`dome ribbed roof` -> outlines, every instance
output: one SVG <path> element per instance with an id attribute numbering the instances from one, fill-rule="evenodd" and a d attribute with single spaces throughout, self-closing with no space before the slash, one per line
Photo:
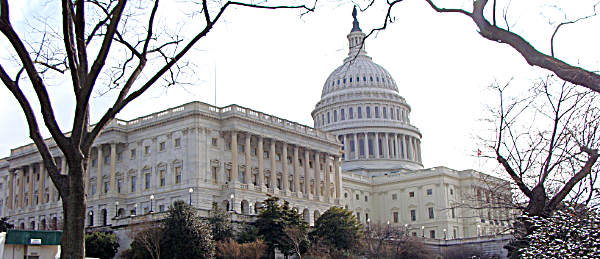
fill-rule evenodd
<path id="1" fill-rule="evenodd" d="M 377 88 L 390 90 L 398 92 L 398 89 L 396 84 L 389 72 L 381 66 L 371 61 L 371 58 L 365 55 L 360 55 L 353 59 L 349 58 L 346 59 L 344 64 L 333 71 L 329 76 L 323 87 L 321 98 L 333 92 L 356 88 Z"/>

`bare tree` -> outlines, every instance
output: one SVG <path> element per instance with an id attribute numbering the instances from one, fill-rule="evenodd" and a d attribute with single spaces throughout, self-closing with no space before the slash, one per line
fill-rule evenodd
<path id="1" fill-rule="evenodd" d="M 18 65 L 14 73 L 4 64 L 0 64 L 0 78 L 18 102 L 25 115 L 29 128 L 29 134 L 43 159 L 45 167 L 61 198 L 65 223 L 61 243 L 61 258 L 84 258 L 84 230 L 87 202 L 85 195 L 84 185 L 92 144 L 104 127 L 126 106 L 158 82 L 167 87 L 176 84 L 185 76 L 190 63 L 183 58 L 214 26 L 222 17 L 225 11 L 231 6 L 267 9 L 299 9 L 302 14 L 313 11 L 313 7 L 285 1 L 282 5 L 270 6 L 266 2 L 208 1 L 168 3 L 170 8 L 175 4 L 189 4 L 187 10 L 193 10 L 189 19 L 200 19 L 193 25 L 194 35 L 189 39 L 181 36 L 178 29 L 159 28 L 158 10 L 165 7 L 159 5 L 159 0 L 130 3 L 125 0 L 97 0 L 79 1 L 63 0 L 55 9 L 60 9 L 61 22 L 48 22 L 38 28 L 34 27 L 32 32 L 19 32 L 10 19 L 11 11 L 8 0 L 0 0 L 0 30 L 12 47 L 10 54 Z M 71 83 L 75 103 L 70 132 L 60 129 L 47 88 L 52 77 L 61 77 L 62 81 Z M 90 98 L 94 92 L 102 94 L 112 90 L 118 92 L 113 104 L 95 125 L 90 125 Z M 66 158 L 69 169 L 68 175 L 61 175 L 50 149 L 50 144 L 58 146 Z M 50 132 L 52 139 L 46 143 L 40 132 L 43 126 Z M 35 96 L 27 96 L 24 82 L 27 78 Z M 37 113 L 31 105 L 32 101 L 39 102 L 41 108 Z M 44 126 L 37 124 L 40 114 Z M 51 5 L 57 2 L 41 3 Z M 26 39 L 36 39 L 28 43 Z"/>
<path id="2" fill-rule="evenodd" d="M 378 222 L 376 223 L 369 223 L 364 229 L 363 241 L 365 249 L 365 256 L 370 259 L 381 258 L 405 259 L 412 258 L 423 258 L 421 259 L 435 258 L 433 253 L 424 243 L 422 238 L 412 237 L 408 236 L 404 229 L 398 226 Z"/>
<path id="3" fill-rule="evenodd" d="M 509 0 L 504 8 L 499 7 L 496 0 L 492 1 L 491 6 L 491 11 L 483 12 L 489 2 L 488 0 L 477 0 L 473 1 L 473 7 L 471 12 L 460 8 L 445 8 L 439 7 L 431 0 L 425 0 L 434 11 L 441 13 L 447 13 L 460 14 L 470 18 L 479 29 L 479 34 L 486 39 L 498 43 L 507 44 L 520 53 L 529 65 L 543 68 L 553 72 L 557 76 L 563 80 L 589 89 L 600 93 L 600 75 L 596 72 L 589 71 L 574 65 L 569 64 L 556 57 L 554 51 L 554 42 L 557 32 L 565 25 L 573 24 L 579 21 L 584 20 L 597 15 L 596 8 L 600 2 L 599 2 L 590 7 L 590 14 L 576 19 L 567 19 L 566 14 L 563 22 L 550 22 L 556 26 L 551 36 L 549 34 L 550 48 L 550 55 L 544 53 L 540 51 L 533 46 L 525 39 L 518 34 L 510 30 L 510 25 L 508 21 L 507 15 L 510 4 Z M 367 37 L 379 31 L 386 29 L 389 24 L 395 21 L 392 11 L 393 7 L 405 0 L 394 0 L 392 1 L 387 1 L 388 9 L 381 27 L 371 30 Z M 376 0 L 370 0 L 366 6 L 360 10 L 364 11 L 373 5 Z M 502 14 L 503 22 L 497 22 L 497 16 L 498 13 Z"/>
<path id="4" fill-rule="evenodd" d="M 129 239 L 137 242 L 149 252 L 153 259 L 160 259 L 160 244 L 163 234 L 162 228 L 158 224 L 157 222 L 146 219 L 142 216 L 138 222 L 132 222 L 128 227 L 126 234 Z"/>
<path id="5" fill-rule="evenodd" d="M 303 229 L 298 226 L 294 225 L 289 225 L 291 226 L 285 226 L 284 229 L 285 237 L 290 244 L 291 244 L 294 251 L 298 256 L 301 259 L 302 257 L 301 250 L 303 243 L 307 243 L 307 232 Z"/>
<path id="6" fill-rule="evenodd" d="M 491 87 L 498 92 L 500 101 L 497 108 L 492 108 L 493 118 L 489 120 L 494 126 L 494 138 L 484 142 L 492 153 L 488 157 L 497 160 L 505 173 L 522 194 L 524 198 L 516 201 L 519 208 L 525 213 L 531 216 L 550 216 L 567 199 L 573 203 L 585 206 L 597 197 L 598 191 L 595 185 L 597 174 L 600 169 L 597 163 L 600 144 L 600 108 L 597 104 L 598 94 L 578 88 L 572 84 L 549 76 L 538 81 L 530 90 L 511 96 L 507 95 L 509 83 L 504 86 L 495 83 Z"/>

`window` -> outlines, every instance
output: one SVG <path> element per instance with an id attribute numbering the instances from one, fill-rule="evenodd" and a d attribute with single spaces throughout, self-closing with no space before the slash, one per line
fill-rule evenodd
<path id="1" fill-rule="evenodd" d="M 111 156 L 105 156 L 104 159 L 104 164 L 110 164 L 110 160 L 111 162 L 110 157 Z"/>
<path id="2" fill-rule="evenodd" d="M 242 144 L 238 144 L 238 153 L 245 153 L 245 145 Z"/>
<path id="3" fill-rule="evenodd" d="M 312 170 L 313 166 L 313 162 L 311 161 L 309 161 L 309 166 Z"/>
<path id="4" fill-rule="evenodd" d="M 401 117 L 401 115 L 398 108 L 397 110 L 396 108 L 397 120 L 400 121 Z"/>
<path id="5" fill-rule="evenodd" d="M 365 213 L 365 221 L 368 222 L 369 222 L 369 214 L 367 213 Z"/>
<path id="6" fill-rule="evenodd" d="M 176 176 L 175 183 L 177 184 L 181 183 L 181 167 L 179 166 L 177 167 L 175 167 L 175 178 Z M 216 177 L 215 178 L 216 180 Z"/>
<path id="7" fill-rule="evenodd" d="M 226 141 L 225 144 L 225 150 L 231 150 L 231 142 L 230 141 Z"/>
<path id="8" fill-rule="evenodd" d="M 359 139 L 359 155 L 361 156 L 365 156 L 364 149 L 364 141 L 363 139 Z"/>
<path id="9" fill-rule="evenodd" d="M 368 196 L 365 196 L 365 202 L 368 202 Z"/>
<path id="10" fill-rule="evenodd" d="M 411 221 L 416 221 L 416 210 L 412 209 L 414 210 L 410 210 L 410 213 Z"/>
<path id="11" fill-rule="evenodd" d="M 357 115 L 359 119 L 362 118 L 362 111 L 361 107 L 358 107 L 357 110 Z"/>
<path id="12" fill-rule="evenodd" d="M 409 192 L 409 197 L 411 197 L 411 198 L 415 197 L 415 193 L 416 192 L 413 191 Z"/>
<path id="13" fill-rule="evenodd" d="M 379 118 L 379 109 L 377 105 L 375 108 L 375 118 Z"/>
<path id="14" fill-rule="evenodd" d="M 132 176 L 131 179 L 131 192 L 135 192 L 136 190 L 136 184 L 137 178 L 136 176 Z"/>
<path id="15" fill-rule="evenodd" d="M 110 185 L 108 184 L 111 184 L 107 181 L 108 182 L 104 182 L 104 193 L 108 193 L 109 188 L 110 190 Z"/>
<path id="16" fill-rule="evenodd" d="M 303 161 L 300 157 L 298 160 L 299 166 L 303 166 Z"/>
<path id="17" fill-rule="evenodd" d="M 212 181 L 215 185 L 217 182 L 217 167 L 212 167 Z"/>
<path id="18" fill-rule="evenodd" d="M 165 186 L 166 180 L 166 170 L 163 169 L 159 171 L 160 181 L 160 186 Z"/>
<path id="19" fill-rule="evenodd" d="M 435 230 L 431 230 L 430 233 L 430 238 L 435 239 Z"/>
<path id="20" fill-rule="evenodd" d="M 165 206 L 163 205 L 159 205 L 159 212 L 164 212 L 165 210 Z"/>
<path id="21" fill-rule="evenodd" d="M 366 108 L 366 112 L 367 118 L 371 118 L 370 108 L 368 105 Z"/>
<path id="22" fill-rule="evenodd" d="M 457 231 L 455 228 L 453 231 L 453 238 L 457 238 Z"/>
<path id="23" fill-rule="evenodd" d="M 349 116 L 348 114 L 349 119 L 353 119 L 353 109 L 351 106 L 349 109 Z"/>
<path id="24" fill-rule="evenodd" d="M 256 156 L 257 154 L 257 148 L 253 147 L 251 147 L 251 154 L 252 156 Z"/>
<path id="25" fill-rule="evenodd" d="M 322 118 L 321 119 L 323 125 L 325 123 L 324 114 L 322 114 Z"/>
<path id="26" fill-rule="evenodd" d="M 269 151 L 263 151 L 263 157 L 268 159 L 269 157 Z"/>
<path id="27" fill-rule="evenodd" d="M 216 138 L 212 138 L 211 143 L 212 147 L 218 147 L 218 139 Z"/>
<path id="28" fill-rule="evenodd" d="M 148 174 L 145 174 L 145 189 L 150 189 L 151 174 L 150 173 L 146 173 Z"/>
<path id="29" fill-rule="evenodd" d="M 348 193 L 344 193 L 344 197 L 347 198 L 348 198 Z"/>
<path id="30" fill-rule="evenodd" d="M 144 151 L 145 155 L 149 155 L 150 153 L 150 146 L 145 146 Z"/>
<path id="31" fill-rule="evenodd" d="M 288 156 L 287 159 L 288 164 L 291 164 L 292 162 L 292 157 L 290 156 Z"/>
<path id="32" fill-rule="evenodd" d="M 276 155 L 276 161 L 280 161 L 281 160 L 281 156 L 278 152 Z"/>
<path id="33" fill-rule="evenodd" d="M 342 121 L 345 120 L 345 112 L 344 114 L 345 110 L 343 109 L 341 109 L 341 119 Z"/>
<path id="34" fill-rule="evenodd" d="M 434 209 L 433 207 L 429 207 L 428 210 L 429 215 L 429 219 L 434 219 Z"/>
<path id="35" fill-rule="evenodd" d="M 393 212 L 393 221 L 394 223 L 398 223 L 399 222 L 398 217 L 398 212 Z"/>
<path id="36" fill-rule="evenodd" d="M 427 195 L 432 195 L 432 189 L 427 189 L 426 193 L 427 191 Z"/>
<path id="37" fill-rule="evenodd" d="M 159 145 L 159 151 L 165 151 L 166 147 L 166 143 L 164 142 L 160 142 Z"/>
<path id="38" fill-rule="evenodd" d="M 330 112 L 327 112 L 327 122 L 328 124 L 331 123 L 330 116 Z"/>
<path id="39" fill-rule="evenodd" d="M 95 195 L 96 191 L 96 184 L 93 184 L 91 187 L 91 195 Z"/>
<path id="40" fill-rule="evenodd" d="M 366 76 L 363 76 L 363 81 L 365 81 L 366 83 L 367 79 L 366 81 Z"/>
<path id="41" fill-rule="evenodd" d="M 393 108 L 390 108 L 390 117 L 393 121 L 394 117 L 394 112 Z"/>
<path id="42" fill-rule="evenodd" d="M 118 162 L 122 161 L 122 157 L 123 157 L 122 153 L 117 153 L 117 160 Z"/>
<path id="43" fill-rule="evenodd" d="M 334 119 L 334 122 L 337 122 L 337 110 L 334 110 L 334 117 L 333 115 Z"/>
<path id="44" fill-rule="evenodd" d="M 412 236 L 415 237 L 417 237 L 417 233 L 416 232 L 412 232 Z"/>
<path id="45" fill-rule="evenodd" d="M 131 151 L 130 149 L 130 157 L 132 158 L 136 158 L 136 149 L 132 149 Z"/>
<path id="46" fill-rule="evenodd" d="M 121 179 L 119 179 L 117 183 L 117 189 L 118 193 L 122 193 L 122 188 L 123 180 Z"/>
<path id="47" fill-rule="evenodd" d="M 359 194 L 356 194 L 356 200 L 360 200 L 360 198 Z"/>
<path id="48" fill-rule="evenodd" d="M 385 107 L 383 107 L 383 118 L 386 119 L 387 119 L 387 108 Z"/>
<path id="49" fill-rule="evenodd" d="M 450 195 L 453 195 L 453 189 L 450 189 Z"/>
<path id="50" fill-rule="evenodd" d="M 360 212 L 356 212 L 357 220 L 360 221 Z"/>
<path id="51" fill-rule="evenodd" d="M 452 218 L 455 218 L 455 208 L 451 208 L 451 214 Z"/>
<path id="52" fill-rule="evenodd" d="M 231 169 L 226 169 L 226 178 L 229 183 L 231 180 Z"/>
<path id="53" fill-rule="evenodd" d="M 392 200 L 397 200 L 397 194 L 392 194 Z"/>
<path id="54" fill-rule="evenodd" d="M 180 147 L 181 145 L 181 140 L 180 138 L 176 138 L 174 141 L 174 147 Z"/>

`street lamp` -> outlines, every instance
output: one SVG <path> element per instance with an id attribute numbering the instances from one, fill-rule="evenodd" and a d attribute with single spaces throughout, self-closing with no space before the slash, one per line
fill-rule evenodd
<path id="1" fill-rule="evenodd" d="M 231 211 L 235 211 L 234 208 L 234 199 L 235 195 L 233 194 L 230 195 L 231 201 Z"/>
<path id="2" fill-rule="evenodd" d="M 149 213 L 153 213 L 153 203 L 154 195 L 151 195 L 150 197 L 151 203 L 151 207 Z"/>
<path id="3" fill-rule="evenodd" d="M 443 228 L 444 236 L 444 240 L 448 239 L 447 238 L 446 235 L 446 231 L 448 230 L 444 229 Z"/>
<path id="4" fill-rule="evenodd" d="M 138 206 L 136 202 L 134 205 L 134 212 L 132 216 L 136 216 L 137 214 L 137 206 Z"/>
<path id="5" fill-rule="evenodd" d="M 421 230 L 422 228 L 422 237 L 424 237 L 424 228 L 426 227 L 422 226 Z"/>
<path id="6" fill-rule="evenodd" d="M 89 211 L 90 221 L 89 226 L 93 226 L 93 211 Z"/>
<path id="7" fill-rule="evenodd" d="M 252 210 L 253 212 L 252 208 L 253 204 L 251 201 L 249 204 L 249 215 L 252 215 Z"/>
<path id="8" fill-rule="evenodd" d="M 409 233 L 408 224 L 405 224 L 406 234 L 406 236 L 409 236 Z"/>
<path id="9" fill-rule="evenodd" d="M 192 198 L 193 188 L 191 188 L 189 189 L 190 199 L 190 205 L 194 205 L 192 203 Z"/>
<path id="10" fill-rule="evenodd" d="M 480 232 L 482 232 L 480 230 L 481 226 L 479 225 L 477 225 L 477 228 L 478 236 L 480 236 Z"/>
<path id="11" fill-rule="evenodd" d="M 115 218 L 118 217 L 118 207 L 119 203 L 117 200 L 115 203 L 116 210 L 115 211 Z"/>

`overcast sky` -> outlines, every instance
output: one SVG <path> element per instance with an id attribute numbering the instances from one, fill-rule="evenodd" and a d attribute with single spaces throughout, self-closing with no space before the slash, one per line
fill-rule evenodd
<path id="1" fill-rule="evenodd" d="M 273 11 L 239 8 L 228 10 L 220 23 L 200 42 L 191 57 L 197 66 L 195 70 L 201 81 L 184 87 L 172 87 L 166 93 L 160 88 L 153 88 L 123 110 L 117 117 L 128 120 L 192 101 L 215 103 L 215 65 L 216 69 L 216 105 L 221 106 L 236 104 L 313 127 L 311 112 L 320 98 L 322 87 L 329 74 L 340 65 L 348 53 L 347 35 L 352 27 L 351 4 L 328 3 L 320 4 L 316 11 L 300 18 L 297 11 Z M 374 61 L 389 71 L 396 81 L 400 93 L 412 107 L 411 122 L 422 131 L 422 156 L 425 167 L 442 166 L 460 170 L 472 168 L 487 171 L 496 166 L 492 161 L 486 165 L 476 157 L 477 144 L 471 135 L 480 134 L 485 127 L 479 120 L 486 117 L 485 107 L 498 101 L 496 95 L 484 88 L 495 81 L 505 82 L 514 77 L 514 84 L 524 86 L 546 72 L 542 69 L 529 67 L 519 54 L 508 46 L 483 39 L 472 22 L 462 15 L 435 13 L 424 1 L 409 0 L 399 4 L 392 15 L 398 20 L 387 29 L 367 40 L 365 48 Z M 555 54 L 564 61 L 597 71 L 600 54 L 599 17 L 594 17 L 562 28 L 556 37 Z M 549 5 L 548 1 L 526 1 L 529 3 L 512 3 L 507 16 L 512 30 L 518 32 L 538 49 L 548 54 L 553 27 L 547 20 L 564 20 L 564 16 Z M 0 157 L 8 157 L 11 148 L 31 143 L 23 113 L 6 87 L 0 87 L 0 137 Z M 72 121 L 73 99 L 69 84 L 62 82 L 49 87 L 58 120 L 63 129 L 69 129 Z M 366 33 L 382 24 L 384 7 L 377 4 L 367 12 L 358 14 L 360 26 Z M 97 121 L 116 96 L 116 92 L 92 99 L 92 121 Z M 563 6 L 568 18 L 573 19 L 593 13 L 592 4 L 580 2 L 579 6 Z M 19 10 L 13 17 L 13 22 L 23 22 L 19 14 L 29 14 L 34 6 L 33 1 L 25 7 L 18 1 L 9 1 L 13 10 Z M 0 43 L 5 54 L 9 51 L 5 38 L 1 37 Z M 159 14 L 166 19 L 177 15 L 164 10 Z M 190 25 L 184 33 L 193 33 L 196 28 Z M 49 3 L 45 8 L 58 14 Z M 1 60 L 3 65 L 8 66 L 7 60 Z M 464 5 L 470 7 L 468 0 Z"/>

